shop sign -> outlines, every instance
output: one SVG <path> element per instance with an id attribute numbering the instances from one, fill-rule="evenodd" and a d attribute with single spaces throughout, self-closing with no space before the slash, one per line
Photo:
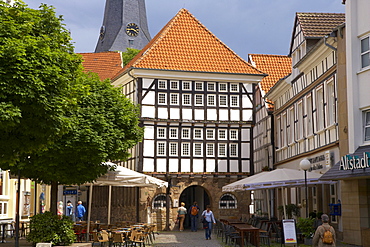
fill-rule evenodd
<path id="1" fill-rule="evenodd" d="M 368 152 L 364 152 L 362 158 L 357 157 L 359 156 L 354 156 L 346 155 L 341 158 L 340 163 L 339 170 L 352 170 L 369 168 L 369 161 L 370 153 Z"/>
<path id="2" fill-rule="evenodd" d="M 326 169 L 326 168 L 331 166 L 331 155 L 330 151 L 327 151 L 323 154 L 312 158 L 308 158 L 309 162 L 310 160 L 311 166 L 310 171 L 317 170 Z"/>

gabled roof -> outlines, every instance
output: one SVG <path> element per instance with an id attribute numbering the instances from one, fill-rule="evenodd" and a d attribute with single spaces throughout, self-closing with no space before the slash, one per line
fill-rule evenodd
<path id="1" fill-rule="evenodd" d="M 83 61 L 82 63 L 86 73 L 90 71 L 98 74 L 99 78 L 102 80 L 108 79 L 112 79 L 122 68 L 122 62 L 121 53 L 117 52 L 102 52 L 98 53 L 78 53 L 82 55 Z"/>
<path id="2" fill-rule="evenodd" d="M 319 39 L 332 32 L 334 28 L 345 22 L 345 13 L 301 13 L 296 13 L 297 20 L 301 26 L 303 34 L 306 39 L 313 38 L 317 38 Z"/>
<path id="3" fill-rule="evenodd" d="M 263 78 L 260 84 L 261 88 L 265 94 L 270 90 L 270 88 L 274 86 L 276 82 L 290 74 L 292 70 L 292 61 L 291 57 L 286 56 L 282 55 L 277 55 L 255 54 L 249 54 L 250 61 L 258 70 L 262 71 L 268 75 Z"/>
<path id="4" fill-rule="evenodd" d="M 243 74 L 264 75 L 263 73 L 252 66 L 240 57 L 222 42 L 186 9 L 181 9 L 174 18 L 169 21 L 164 27 L 132 61 L 124 68 L 120 74 L 131 68 L 136 68 L 158 70 L 184 71 L 189 72 L 205 72 L 228 73 Z"/>

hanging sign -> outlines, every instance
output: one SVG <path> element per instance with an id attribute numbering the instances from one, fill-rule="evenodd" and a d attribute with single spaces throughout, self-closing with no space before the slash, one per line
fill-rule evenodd
<path id="1" fill-rule="evenodd" d="M 296 244 L 297 242 L 296 229 L 295 224 L 295 220 L 293 219 L 287 219 L 282 221 L 283 225 L 284 239 L 284 243 L 287 244 Z"/>

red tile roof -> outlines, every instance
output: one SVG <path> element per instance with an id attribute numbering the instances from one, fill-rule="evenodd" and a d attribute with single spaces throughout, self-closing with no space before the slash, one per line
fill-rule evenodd
<path id="1" fill-rule="evenodd" d="M 270 88 L 274 86 L 276 82 L 290 74 L 292 70 L 292 61 L 291 57 L 280 55 L 276 55 L 254 54 L 250 54 L 250 62 L 258 69 L 269 75 L 264 77 L 260 83 L 261 87 L 265 94 L 270 90 Z"/>
<path id="2" fill-rule="evenodd" d="M 99 53 L 79 53 L 84 58 L 82 63 L 87 73 L 89 71 L 97 73 L 100 79 L 103 80 L 108 79 L 112 79 L 122 68 L 122 62 L 121 53 L 117 52 L 103 52 Z"/>
<path id="3" fill-rule="evenodd" d="M 303 34 L 306 38 L 321 38 L 331 33 L 334 28 L 340 25 L 345 22 L 345 13 L 296 13 L 297 20 L 301 26 Z"/>
<path id="4" fill-rule="evenodd" d="M 169 21 L 164 27 L 123 70 L 122 73 L 129 68 L 136 68 L 179 71 L 200 72 L 230 73 L 263 75 L 263 73 L 249 64 L 222 42 L 186 9 L 181 9 L 174 18 Z"/>

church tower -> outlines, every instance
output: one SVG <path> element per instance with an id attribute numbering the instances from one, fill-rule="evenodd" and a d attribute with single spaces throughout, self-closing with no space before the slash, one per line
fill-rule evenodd
<path id="1" fill-rule="evenodd" d="M 103 23 L 100 30 L 100 33 L 95 52 L 116 51 L 126 51 L 127 47 L 141 50 L 151 39 L 148 29 L 145 4 L 145 0 L 106 0 L 106 2 Z"/>

